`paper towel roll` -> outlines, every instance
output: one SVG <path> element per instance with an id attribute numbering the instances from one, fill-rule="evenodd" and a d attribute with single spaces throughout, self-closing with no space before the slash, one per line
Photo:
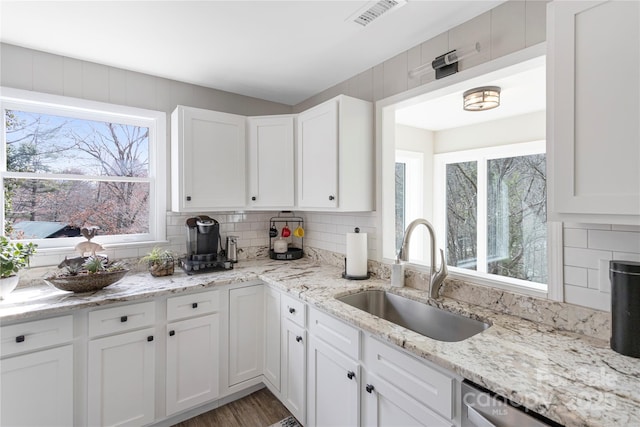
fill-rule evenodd
<path id="1" fill-rule="evenodd" d="M 346 233 L 346 275 L 356 277 L 365 277 L 367 274 L 367 233 Z"/>

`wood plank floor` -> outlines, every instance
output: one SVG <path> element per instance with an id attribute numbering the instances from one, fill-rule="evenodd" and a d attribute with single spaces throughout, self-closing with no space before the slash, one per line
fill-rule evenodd
<path id="1" fill-rule="evenodd" d="M 243 398 L 178 424 L 173 427 L 265 427 L 277 422 L 291 415 L 289 411 L 282 404 L 266 387 Z"/>

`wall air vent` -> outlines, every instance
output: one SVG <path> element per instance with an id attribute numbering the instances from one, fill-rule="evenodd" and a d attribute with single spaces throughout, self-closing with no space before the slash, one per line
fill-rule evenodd
<path id="1" fill-rule="evenodd" d="M 347 19 L 363 26 L 366 26 L 390 10 L 394 10 L 406 4 L 406 0 L 381 0 L 368 3 L 365 7 Z"/>

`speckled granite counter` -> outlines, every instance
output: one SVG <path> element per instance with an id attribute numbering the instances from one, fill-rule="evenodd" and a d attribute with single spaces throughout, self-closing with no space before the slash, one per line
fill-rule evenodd
<path id="1" fill-rule="evenodd" d="M 446 298 L 428 303 L 487 321 L 493 325 L 482 333 L 460 342 L 441 342 L 430 339 L 341 303 L 333 297 L 368 288 L 388 288 L 387 283 L 380 280 L 350 281 L 342 279 L 339 268 L 317 264 L 304 259 L 288 262 L 266 260 L 241 262 L 233 270 L 190 276 L 180 272 L 168 277 L 154 278 L 147 273 L 130 275 L 117 284 L 92 294 L 72 294 L 56 290 L 45 285 L 15 290 L 5 301 L 0 301 L 0 322 L 5 323 L 61 314 L 77 309 L 131 301 L 259 279 L 280 290 L 291 294 L 368 332 L 382 340 L 398 345 L 413 354 L 436 363 L 567 426 L 640 426 L 640 360 L 620 355 L 610 349 L 607 342 L 584 337 Z M 409 288 L 392 290 L 407 297 L 427 302 L 425 292 Z"/>

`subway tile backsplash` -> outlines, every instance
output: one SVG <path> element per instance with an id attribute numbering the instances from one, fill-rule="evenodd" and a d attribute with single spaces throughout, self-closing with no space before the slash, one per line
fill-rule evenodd
<path id="1" fill-rule="evenodd" d="M 640 226 L 628 226 L 597 224 L 565 223 L 563 228 L 564 246 L 564 279 L 565 301 L 571 303 L 595 308 L 606 311 L 610 311 L 610 285 L 608 277 L 608 269 L 609 261 L 614 259 L 632 261 L 640 261 Z"/>

